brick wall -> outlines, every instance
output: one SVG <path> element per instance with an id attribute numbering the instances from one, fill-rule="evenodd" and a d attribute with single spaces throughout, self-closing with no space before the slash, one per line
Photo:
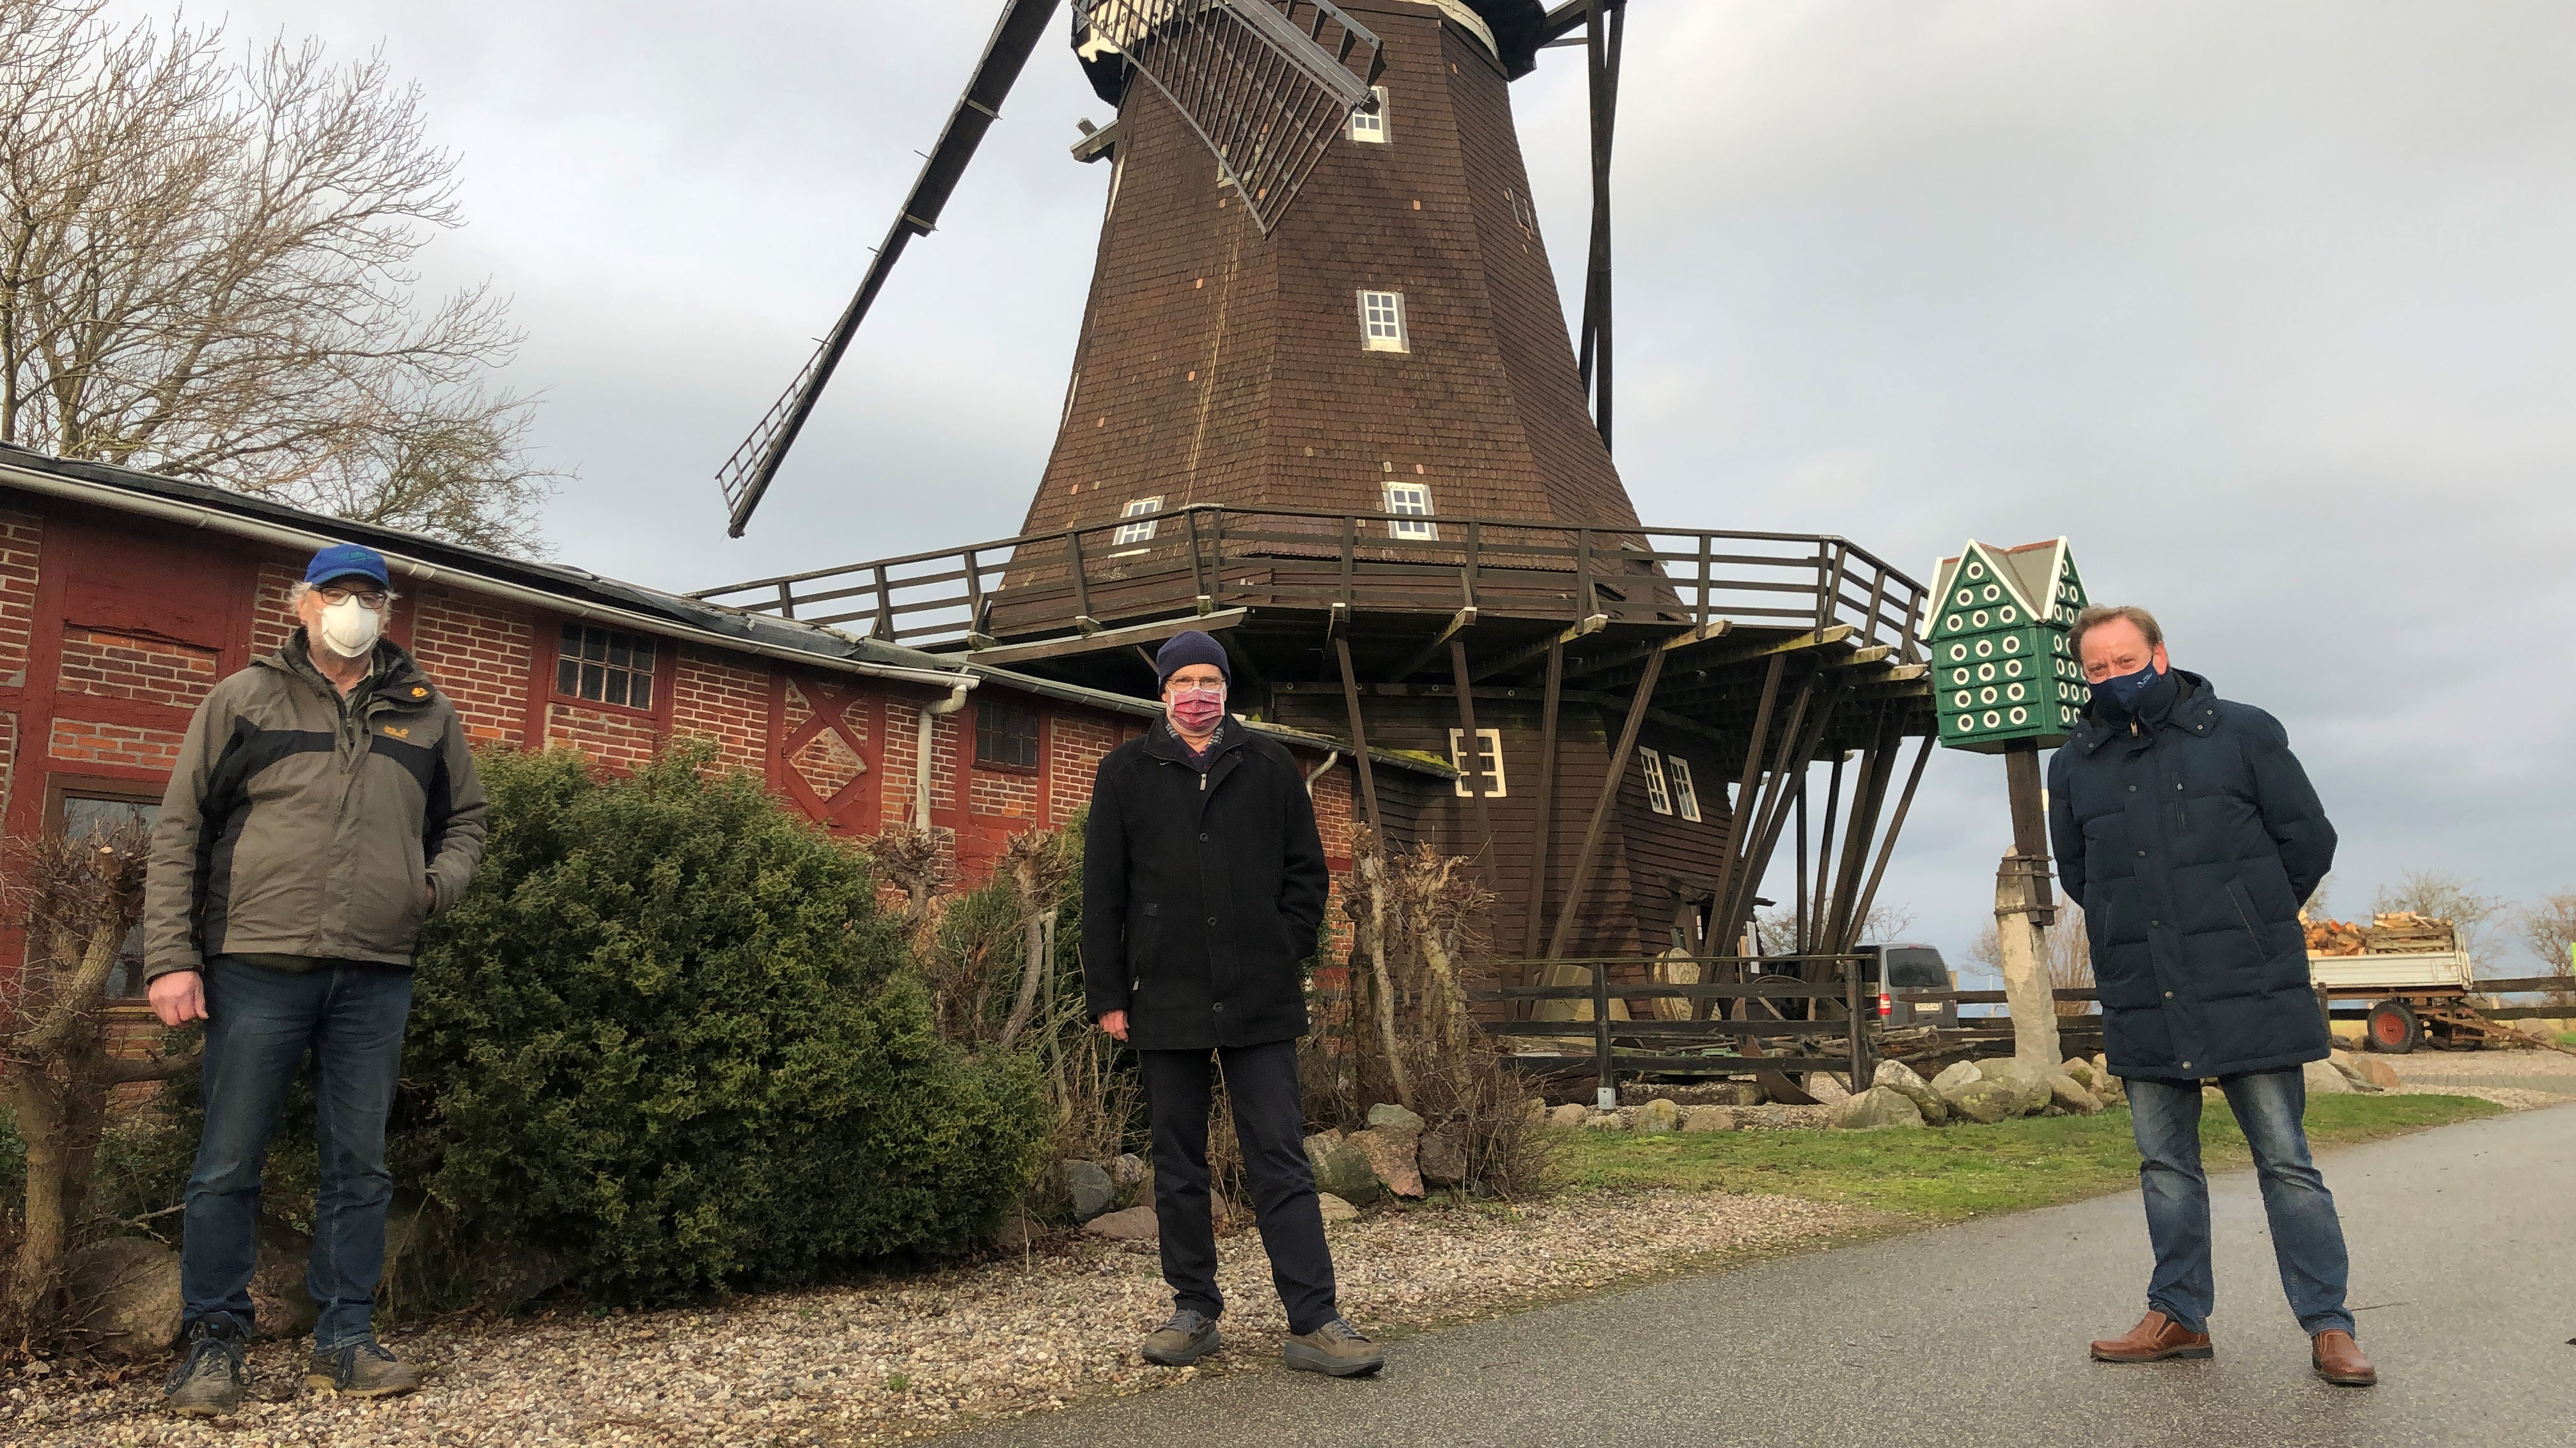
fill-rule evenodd
<path id="1" fill-rule="evenodd" d="M 973 772 L 969 792 L 969 814 L 1036 822 L 1039 814 L 1040 776 L 1034 772 L 1020 772 L 978 768 Z"/>
<path id="2" fill-rule="evenodd" d="M 1121 739 L 1118 723 L 1107 718 L 1067 713 L 1050 720 L 1050 748 L 1047 780 L 1050 793 L 1050 818 L 1062 824 L 1089 801 L 1098 763 Z"/>
<path id="3" fill-rule="evenodd" d="M 15 783 L 15 769 L 18 735 L 18 715 L 13 712 L 0 712 L 0 815 L 5 815 Z"/>
<path id="4" fill-rule="evenodd" d="M 212 688 L 220 676 L 218 652 L 153 638 L 71 626 L 64 631 L 57 688 L 60 693 L 129 700 L 191 710 Z"/>
<path id="5" fill-rule="evenodd" d="M 33 610 L 43 529 L 42 519 L 26 514 L 0 510 L 0 685 L 23 687 L 32 638 Z"/>
<path id="6" fill-rule="evenodd" d="M 848 741 L 855 738 L 862 748 L 868 743 L 868 721 L 864 707 L 833 687 L 790 675 L 785 695 L 784 726 L 790 741 L 817 715 L 818 706 L 836 711 L 841 723 L 841 732 L 825 726 L 790 752 L 787 762 L 820 799 L 829 800 L 865 772 L 862 759 Z M 904 786 L 905 809 L 909 810 L 909 783 Z M 861 820 L 856 822 L 872 831 L 875 822 Z"/>
<path id="7" fill-rule="evenodd" d="M 674 680 L 673 733 L 712 740 L 717 746 L 717 762 L 724 767 L 759 774 L 765 769 L 769 744 L 767 729 L 770 668 L 764 664 L 738 660 L 691 646 L 681 646 Z"/>
<path id="8" fill-rule="evenodd" d="M 597 764 L 614 772 L 631 772 L 649 765 L 659 753 L 661 739 L 651 717 L 639 713 L 571 704 L 559 700 L 548 705 L 545 738 L 546 746 L 568 745 L 579 748 Z"/>
<path id="9" fill-rule="evenodd" d="M 57 717 L 53 722 L 47 753 L 55 760 L 166 772 L 176 769 L 184 739 L 183 731 L 100 723 Z"/>
<path id="10" fill-rule="evenodd" d="M 413 606 L 413 653 L 421 665 L 454 704 L 470 740 L 518 740 L 524 730 L 533 635 L 528 615 L 435 586 L 424 589 Z"/>
<path id="11" fill-rule="evenodd" d="M 251 646 L 254 656 L 264 656 L 281 648 L 300 623 L 288 601 L 292 587 L 302 579 L 302 567 L 278 562 L 265 562 L 260 568 L 254 594 Z"/>

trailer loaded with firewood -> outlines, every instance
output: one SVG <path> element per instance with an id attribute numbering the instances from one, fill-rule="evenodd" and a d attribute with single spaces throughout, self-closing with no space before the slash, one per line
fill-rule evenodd
<path id="1" fill-rule="evenodd" d="M 2368 1050 L 2403 1054 L 2427 1046 L 2444 1049 L 2476 1049 L 2492 1044 L 2547 1045 L 2503 1022 L 2565 1013 L 2566 1006 L 2510 1007 L 2495 998 L 2519 992 L 2564 989 L 2567 977 L 2479 981 L 2473 960 L 2452 922 L 2412 912 L 2377 913 L 2367 925 L 2303 917 L 2312 983 L 2322 1008 L 2332 1019 L 2361 1021 Z"/>

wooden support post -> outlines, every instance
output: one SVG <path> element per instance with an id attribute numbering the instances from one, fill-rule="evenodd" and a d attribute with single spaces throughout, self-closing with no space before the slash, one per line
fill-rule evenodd
<path id="1" fill-rule="evenodd" d="M 2004 755 L 2014 832 L 2014 847 L 2004 858 L 1997 874 L 1995 911 L 1998 931 L 1998 956 L 2014 1031 L 2016 1059 L 2044 1069 L 2055 1069 L 2061 1060 L 2053 990 L 2046 963 L 2046 930 L 2053 902 L 2036 740 L 2010 742 Z"/>
<path id="2" fill-rule="evenodd" d="M 1615 800 L 1665 656 L 1660 650 L 1648 657 L 1588 824 L 1546 954 L 1549 959 L 1561 956 L 1578 912 L 1612 805 Z"/>
<path id="3" fill-rule="evenodd" d="M 1596 1104 L 1603 1110 L 1614 1110 L 1618 1104 L 1612 1054 L 1608 988 L 1608 962 L 1596 959 L 1591 964 L 1594 997 L 1597 1076 Z"/>
<path id="4" fill-rule="evenodd" d="M 1525 901 L 1526 919 L 1521 955 L 1525 958 L 1535 957 L 1540 942 L 1552 848 L 1552 828 L 1557 779 L 1557 742 L 1564 657 L 1564 640 L 1560 635 L 1548 648 L 1546 680 L 1543 695 L 1538 786 L 1529 887 Z"/>
<path id="5" fill-rule="evenodd" d="M 1923 739 L 1894 814 L 1881 841 L 1872 871 L 1855 907 L 1855 922 L 1865 922 L 1927 763 L 1936 742 L 1936 735 L 1925 735 Z M 1848 950 L 1856 941 L 1856 937 L 1842 942 L 1839 948 Z"/>
<path id="6" fill-rule="evenodd" d="M 1833 846 L 1834 832 L 1842 798 L 1842 781 L 1845 762 L 1841 751 L 1837 751 L 1828 774 L 1828 801 L 1816 842 L 1815 908 L 1807 930 L 1800 937 L 1798 951 L 1808 953 L 1821 948 L 1811 943 L 1824 934 L 1823 924 L 1830 911 L 1830 888 L 1836 856 Z M 1804 790 L 1811 769 L 1805 761 L 1799 761 L 1800 789 Z M 1803 828 L 1803 812 L 1798 823 Z"/>
<path id="7" fill-rule="evenodd" d="M 1721 845 L 1719 876 L 1715 886 L 1710 929 L 1732 953 L 1735 944 L 1729 923 L 1718 918 L 1731 895 L 1737 855 L 1753 805 L 1753 788 L 1761 777 L 1760 766 L 1787 654 L 1773 653 L 1751 731 L 1746 741 L 1745 760 L 1738 787 L 1730 806 L 1729 822 Z"/>
<path id="8" fill-rule="evenodd" d="M 1461 757 L 1477 835 L 1476 862 L 1480 872 L 1489 871 L 1493 839 L 1489 808 L 1483 784 L 1482 751 L 1473 705 L 1473 694 L 1463 640 L 1453 637 L 1449 646 L 1462 731 Z"/>
<path id="9" fill-rule="evenodd" d="M 1361 786 L 1365 823 L 1378 834 L 1381 848 L 1384 844 L 1381 816 L 1353 667 L 1346 637 L 1337 627 L 1333 637 L 1346 704 L 1349 727 L 1351 732 L 1355 766 Z"/>
<path id="10" fill-rule="evenodd" d="M 1808 858 L 1808 780 L 1802 770 L 1795 797 L 1795 818 L 1793 831 L 1795 847 L 1795 885 L 1794 918 L 1797 952 L 1806 952 L 1809 927 Z"/>

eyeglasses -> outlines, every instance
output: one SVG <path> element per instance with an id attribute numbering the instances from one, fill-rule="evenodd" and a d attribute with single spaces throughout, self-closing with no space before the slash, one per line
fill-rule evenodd
<path id="1" fill-rule="evenodd" d="M 315 590 L 327 605 L 336 606 L 354 598 L 364 608 L 372 612 L 382 612 L 388 607 L 392 596 L 389 592 L 374 590 L 357 590 L 335 587 L 323 587 Z"/>
<path id="2" fill-rule="evenodd" d="M 1175 680 L 1168 687 L 1173 696 L 1222 697 L 1226 691 L 1226 684 L 1222 681 L 1183 681 Z"/>

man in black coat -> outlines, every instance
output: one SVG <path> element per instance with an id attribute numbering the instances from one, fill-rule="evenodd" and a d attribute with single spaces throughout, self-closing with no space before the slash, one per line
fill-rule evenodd
<path id="1" fill-rule="evenodd" d="M 2172 669 L 2159 625 L 2142 608 L 2090 608 L 2077 617 L 2069 639 L 2091 685 L 2091 704 L 2049 768 L 2050 825 L 2064 885 L 2085 913 L 2111 1071 L 2126 1082 L 2155 1264 L 2144 1320 L 2126 1336 L 2092 1343 L 2095 1359 L 2123 1363 L 2213 1356 L 2206 1318 L 2214 1302 L 2208 1193 L 2198 1151 L 2203 1080 L 2216 1079 L 2253 1151 L 2283 1287 L 2311 1345 L 2315 1370 L 2330 1383 L 2370 1385 L 2376 1373 L 2357 1347 L 2345 1298 L 2349 1263 L 2338 1217 L 2304 1139 L 2305 1064 L 2328 1056 L 2331 1036 L 2311 989 L 2299 911 L 2331 867 L 2337 838 L 2278 721 L 2259 709 L 2219 698 L 2204 677 Z"/>
<path id="2" fill-rule="evenodd" d="M 1206 1148 L 1216 1065 L 1221 1064 L 1256 1215 L 1291 1335 L 1284 1352 L 1289 1367 L 1347 1377 L 1377 1371 L 1384 1356 L 1340 1315 L 1312 1170 L 1306 1155 L 1295 1042 L 1308 1030 L 1301 966 L 1314 952 L 1330 883 L 1310 797 L 1291 754 L 1225 713 L 1228 667 L 1223 647 L 1202 631 L 1174 637 L 1156 655 L 1166 716 L 1145 736 L 1112 750 L 1097 771 L 1086 832 L 1083 951 L 1088 1013 L 1106 1033 L 1136 1048 L 1150 1117 L 1161 1261 L 1176 1303 L 1172 1321 L 1144 1339 L 1143 1356 L 1162 1365 L 1186 1365 L 1217 1349 L 1218 1287 Z"/>

